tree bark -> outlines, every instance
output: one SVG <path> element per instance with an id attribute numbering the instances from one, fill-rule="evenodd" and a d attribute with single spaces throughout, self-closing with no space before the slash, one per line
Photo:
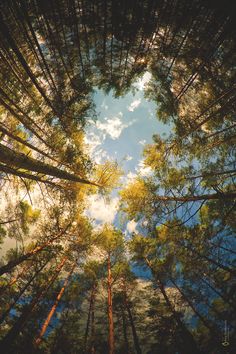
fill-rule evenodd
<path id="1" fill-rule="evenodd" d="M 8 130 L 0 123 L 0 131 L 8 136 L 14 140 L 17 141 L 23 145 L 24 145 L 35 151 L 44 156 L 58 163 L 60 163 L 59 162 L 48 154 L 34 146 L 32 144 L 16 135 L 15 135 Z"/>
<path id="2" fill-rule="evenodd" d="M 23 178 L 28 179 L 42 183 L 47 184 L 51 186 L 60 189 L 64 189 L 62 188 L 64 187 L 59 184 L 52 182 L 51 181 L 47 179 L 43 179 L 38 176 L 34 174 L 35 175 L 28 173 L 22 172 L 18 170 L 7 166 L 0 163 L 0 171 L 6 173 L 4 174 L 9 174 L 15 176 Z"/>
<path id="3" fill-rule="evenodd" d="M 67 257 L 64 257 L 61 262 L 58 266 L 55 272 L 51 278 L 46 282 L 45 286 L 32 300 L 29 305 L 25 307 L 25 308 L 20 316 L 16 321 L 13 326 L 1 341 L 0 344 L 0 351 L 4 354 L 7 347 L 9 351 L 9 354 L 13 353 L 14 349 L 13 347 L 15 340 L 24 326 L 28 319 L 31 315 L 39 303 L 40 301 L 45 295 L 58 276 L 66 261 L 67 261 Z"/>
<path id="4" fill-rule="evenodd" d="M 142 352 L 139 343 L 139 339 L 137 334 L 135 325 L 134 323 L 132 314 L 126 297 L 125 298 L 125 306 L 128 314 L 129 320 L 131 326 L 132 332 L 134 343 L 135 349 L 137 354 L 142 354 Z"/>
<path id="5" fill-rule="evenodd" d="M 9 288 L 16 283 L 19 278 L 21 278 L 22 275 L 26 273 L 31 266 L 31 264 L 29 265 L 27 265 L 21 268 L 23 269 L 18 273 L 20 274 L 18 274 L 9 280 L 9 282 L 5 285 L 1 287 L 0 288 L 0 295 L 8 288 Z"/>
<path id="6" fill-rule="evenodd" d="M 216 200 L 227 199 L 225 200 L 232 199 L 236 199 L 236 192 L 232 191 L 233 192 L 219 193 L 215 193 L 202 195 L 194 196 L 195 195 L 189 196 L 178 197 L 164 196 L 155 196 L 154 199 L 156 201 L 169 201 L 190 202 L 194 201 L 211 200 Z"/>
<path id="7" fill-rule="evenodd" d="M 41 245 L 37 246 L 31 251 L 21 256 L 14 260 L 10 261 L 5 265 L 0 268 L 0 275 L 4 274 L 9 272 L 18 265 L 32 256 L 38 253 L 44 249 L 48 246 L 54 241 L 60 238 L 67 230 L 70 227 L 71 223 L 67 225 L 65 229 L 64 229 L 58 234 L 48 241 L 44 243 Z"/>
<path id="8" fill-rule="evenodd" d="M 108 256 L 107 266 L 108 272 L 107 280 L 108 294 L 108 314 L 109 332 L 108 340 L 109 348 L 109 354 L 114 354 L 114 331 L 113 316 L 112 297 L 112 281 L 111 266 L 110 253 Z"/>
<path id="9" fill-rule="evenodd" d="M 13 38 L 10 33 L 8 28 L 1 14 L 0 17 L 0 30 L 17 57 L 20 63 L 24 69 L 26 73 L 30 78 L 32 82 L 39 92 L 44 99 L 47 104 L 52 110 L 57 116 L 57 113 L 47 96 L 42 88 L 39 84 L 35 76 L 31 70 L 29 66 L 25 60 Z"/>
<path id="10" fill-rule="evenodd" d="M 70 173 L 64 170 L 58 169 L 58 168 L 42 162 L 30 157 L 18 152 L 16 152 L 4 145 L 0 144 L 0 161 L 1 161 L 11 166 L 11 165 L 31 171 L 41 173 L 47 175 L 53 176 L 57 178 L 72 181 L 90 185 L 99 186 L 98 184 L 94 183 Z"/>
<path id="11" fill-rule="evenodd" d="M 68 285 L 70 278 L 76 266 L 76 263 L 75 263 L 72 268 L 65 280 L 61 289 L 57 296 L 56 300 L 53 305 L 46 319 L 43 324 L 40 332 L 38 336 L 35 340 L 35 345 L 37 348 L 40 344 L 45 333 L 50 322 L 63 295 L 65 290 Z"/>
<path id="12" fill-rule="evenodd" d="M 201 321 L 208 330 L 217 338 L 219 334 L 215 331 L 215 327 L 214 329 L 211 324 L 209 324 L 207 320 L 199 313 L 193 304 L 191 300 L 187 297 L 183 291 L 177 284 L 174 280 L 175 279 L 170 278 L 170 280 L 174 286 L 179 292 L 183 298 L 186 303 L 187 303 L 194 313 Z"/>
<path id="13" fill-rule="evenodd" d="M 17 295 L 13 302 L 13 303 L 7 305 L 5 310 L 1 316 L 0 317 L 0 324 L 4 321 L 10 312 L 14 307 L 18 301 L 24 293 L 28 287 L 37 276 L 47 264 L 48 262 L 48 261 L 42 265 L 34 274 L 27 283 L 20 291 Z"/>
<path id="14" fill-rule="evenodd" d="M 94 309 L 96 293 L 96 284 L 95 286 L 92 300 L 91 317 L 91 354 L 94 354 L 95 352 L 94 339 L 95 341 L 95 313 Z"/>
<path id="15" fill-rule="evenodd" d="M 123 334 L 124 338 L 125 348 L 126 352 L 124 353 L 128 354 L 129 352 L 129 345 L 127 333 L 127 326 L 125 313 L 123 308 L 123 306 L 121 310 L 122 320 Z"/>
<path id="16" fill-rule="evenodd" d="M 87 349 L 87 344 L 89 333 L 90 321 L 92 322 L 93 319 L 94 322 L 94 318 L 92 319 L 92 313 L 94 316 L 94 300 L 96 288 L 96 286 L 95 284 L 92 288 L 90 297 L 89 308 L 87 320 L 85 334 L 84 344 L 85 348 L 85 353 Z M 91 324 L 91 333 L 92 331 L 92 323 Z"/>
<path id="17" fill-rule="evenodd" d="M 185 325 L 180 318 L 180 316 L 176 311 L 170 301 L 165 290 L 164 285 L 161 280 L 157 277 L 153 268 L 150 261 L 146 258 L 145 257 L 145 262 L 151 271 L 163 296 L 165 300 L 166 304 L 173 316 L 175 320 L 183 335 L 182 339 L 177 338 L 178 343 L 181 350 L 181 353 L 185 354 L 189 354 L 190 352 L 194 354 L 199 354 L 200 352 L 196 343 L 192 335 L 186 327 Z"/>

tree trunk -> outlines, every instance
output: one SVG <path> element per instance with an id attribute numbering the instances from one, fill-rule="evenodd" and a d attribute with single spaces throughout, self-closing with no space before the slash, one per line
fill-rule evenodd
<path id="1" fill-rule="evenodd" d="M 53 305 L 46 319 L 43 324 L 40 332 L 38 336 L 35 340 L 35 343 L 34 343 L 36 347 L 39 346 L 45 333 L 55 311 L 63 295 L 65 290 L 68 285 L 70 278 L 76 266 L 76 263 L 75 263 L 72 268 L 64 282 L 62 287 L 60 291 L 57 296 L 56 300 Z"/>
<path id="2" fill-rule="evenodd" d="M 21 278 L 22 275 L 25 274 L 32 265 L 30 264 L 31 265 L 27 265 L 23 267 L 22 268 L 22 269 L 16 276 L 12 277 L 6 285 L 0 286 L 0 295 L 8 288 L 9 288 L 16 283 L 19 278 Z"/>
<path id="3" fill-rule="evenodd" d="M 17 58 L 27 74 L 30 78 L 36 88 L 44 99 L 47 104 L 52 110 L 57 116 L 57 113 L 41 86 L 39 84 L 35 76 L 28 65 L 16 44 L 8 29 L 8 28 L 2 16 L 0 14 L 0 30 L 15 54 L 16 54 Z"/>
<path id="4" fill-rule="evenodd" d="M 233 192 L 222 193 L 204 194 L 206 195 L 192 196 L 175 197 L 167 196 L 155 196 L 155 202 L 162 201 L 169 201 L 190 202 L 194 201 L 211 200 L 232 199 L 236 199 L 236 192 L 235 192 L 231 191 Z"/>
<path id="5" fill-rule="evenodd" d="M 28 287 L 37 276 L 47 264 L 48 262 L 48 261 L 42 265 L 34 274 L 27 283 L 20 291 L 17 295 L 18 296 L 14 299 L 13 303 L 7 305 L 5 310 L 1 316 L 0 317 L 0 324 L 4 321 L 10 312 L 14 307 L 18 301 L 24 293 Z"/>
<path id="6" fill-rule="evenodd" d="M 32 300 L 29 305 L 25 307 L 22 313 L 18 318 L 11 329 L 8 332 L 3 338 L 0 343 L 0 352 L 5 353 L 6 348 L 10 349 L 9 350 L 9 354 L 13 352 L 14 348 L 13 347 L 15 341 L 17 337 L 23 328 L 28 319 L 31 315 L 39 303 L 40 301 L 45 295 L 48 290 L 54 282 L 59 274 L 64 265 L 67 260 L 67 257 L 64 257 L 61 262 L 58 266 L 55 272 L 51 278 L 47 281 L 45 285 L 46 285 Z"/>
<path id="7" fill-rule="evenodd" d="M 96 292 L 96 284 L 95 286 L 92 300 L 91 313 L 91 354 L 94 354 L 95 352 L 94 339 L 95 341 L 95 313 L 94 309 Z"/>
<path id="8" fill-rule="evenodd" d="M 125 298 L 125 306 L 128 314 L 129 320 L 131 326 L 132 332 L 134 343 L 135 349 L 137 354 L 142 354 L 141 348 L 140 348 L 138 336 L 136 330 L 135 324 L 134 323 L 132 314 L 126 297 Z"/>
<path id="9" fill-rule="evenodd" d="M 44 156 L 58 163 L 60 163 L 59 162 L 48 154 L 41 150 L 31 144 L 26 140 L 23 139 L 16 135 L 15 135 L 8 130 L 0 123 L 0 131 L 8 136 L 14 140 L 17 141 L 23 145 L 24 145 L 35 151 Z"/>
<path id="10" fill-rule="evenodd" d="M 125 350 L 126 350 L 125 354 L 128 354 L 129 352 L 129 345 L 127 333 L 127 326 L 125 313 L 123 308 L 123 306 L 121 310 L 122 314 L 122 321 L 123 333 L 125 346 Z"/>
<path id="11" fill-rule="evenodd" d="M 177 284 L 174 280 L 175 279 L 170 278 L 170 280 L 174 286 L 179 292 L 183 298 L 186 303 L 188 304 L 194 313 L 201 321 L 204 325 L 210 332 L 214 337 L 218 338 L 219 335 L 220 334 L 216 332 L 215 328 L 213 328 L 211 324 L 197 311 L 191 300 L 187 297 L 183 291 Z"/>
<path id="12" fill-rule="evenodd" d="M 199 350 L 192 335 L 186 327 L 180 318 L 179 314 L 176 312 L 169 299 L 167 295 L 163 284 L 158 279 L 157 281 L 158 285 L 163 296 L 169 309 L 173 315 L 175 319 L 176 322 L 181 330 L 183 334 L 183 340 L 181 343 L 183 353 L 189 354 L 191 348 L 191 353 L 199 354 Z"/>
<path id="13" fill-rule="evenodd" d="M 0 275 L 4 274 L 9 272 L 18 265 L 32 256 L 38 253 L 44 249 L 48 246 L 54 241 L 61 237 L 67 230 L 71 225 L 71 223 L 67 225 L 65 229 L 48 241 L 44 243 L 40 246 L 36 246 L 33 250 L 25 254 L 14 260 L 10 261 L 5 265 L 0 268 Z"/>
<path id="14" fill-rule="evenodd" d="M 111 268 L 110 253 L 108 256 L 107 266 L 108 270 L 107 284 L 108 290 L 108 314 L 109 332 L 108 340 L 109 348 L 109 354 L 114 354 L 114 330 L 113 317 L 112 298 L 112 279 Z"/>
<path id="15" fill-rule="evenodd" d="M 182 321 L 179 314 L 176 311 L 170 301 L 165 290 L 164 285 L 156 275 L 154 270 L 153 269 L 150 261 L 146 258 L 145 257 L 145 261 L 147 265 L 151 271 L 164 298 L 167 306 L 172 314 L 177 324 L 183 335 L 183 338 L 177 338 L 179 345 L 181 353 L 185 354 L 189 354 L 190 352 L 194 354 L 199 354 L 199 350 L 192 335 L 186 327 L 184 323 Z"/>
<path id="16" fill-rule="evenodd" d="M 12 220 L 2 221 L 1 220 L 0 225 L 2 225 L 14 222 L 20 220 L 18 219 L 10 219 Z"/>
<path id="17" fill-rule="evenodd" d="M 212 171 L 211 173 L 203 172 L 202 174 L 194 176 L 191 176 L 186 178 L 187 180 L 191 180 L 199 178 L 211 177 L 220 176 L 220 175 L 236 173 L 236 169 L 230 169 L 232 170 L 220 171 Z"/>
<path id="18" fill-rule="evenodd" d="M 5 173 L 6 174 L 10 174 L 14 176 L 18 176 L 19 177 L 29 179 L 38 182 L 50 185 L 51 186 L 59 189 L 63 189 L 63 186 L 62 186 L 57 183 L 51 182 L 50 180 L 41 178 L 39 176 L 30 174 L 28 173 L 22 172 L 18 170 L 7 166 L 0 163 L 0 171 Z"/>
<path id="19" fill-rule="evenodd" d="M 0 161 L 1 161 L 9 165 L 25 169 L 34 172 L 43 173 L 41 174 L 57 177 L 57 178 L 86 184 L 98 186 L 98 184 L 79 177 L 66 171 L 42 162 L 30 157 L 18 152 L 12 150 L 4 145 L 0 144 Z"/>
<path id="20" fill-rule="evenodd" d="M 90 297 L 89 308 L 87 320 L 85 334 L 84 344 L 85 348 L 85 353 L 87 349 L 87 343 L 89 334 L 90 320 L 92 323 L 92 313 L 94 310 L 94 300 L 96 288 L 96 286 L 95 284 L 92 288 Z M 92 332 L 92 328 L 91 326 L 91 330 Z M 91 325 L 92 327 L 92 324 Z"/>

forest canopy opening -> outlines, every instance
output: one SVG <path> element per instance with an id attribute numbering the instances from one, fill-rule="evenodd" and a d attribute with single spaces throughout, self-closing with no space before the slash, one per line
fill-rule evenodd
<path id="1" fill-rule="evenodd" d="M 235 71 L 236 47 L 235 4 L 230 1 L 226 4 L 200 0 L 124 1 L 97 0 L 9 1 L 0 2 L 0 240 L 2 244 L 0 268 L 1 313 L 0 351 L 4 353 L 94 353 L 180 354 L 199 353 L 232 353 L 235 346 L 235 290 L 235 229 L 236 183 L 235 132 L 236 90 Z"/>

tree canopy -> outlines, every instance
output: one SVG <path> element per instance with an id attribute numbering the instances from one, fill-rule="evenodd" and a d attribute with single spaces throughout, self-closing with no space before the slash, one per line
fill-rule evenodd
<path id="1" fill-rule="evenodd" d="M 235 344 L 235 272 L 236 169 L 235 148 L 236 80 L 235 70 L 236 48 L 236 9 L 233 0 L 221 4 L 208 0 L 145 1 L 77 0 L 34 0 L 11 1 L 3 0 L 0 4 L 0 239 L 1 246 L 0 278 L 0 352 L 8 354 L 36 353 L 69 354 L 75 353 L 114 354 L 234 353 Z M 145 99 L 155 103 L 156 119 L 167 126 L 169 132 L 164 136 L 153 130 L 153 142 L 143 147 L 143 162 L 148 174 L 137 173 L 132 179 L 125 178 L 122 166 L 114 156 L 98 163 L 89 152 L 86 135 L 91 123 L 100 120 L 94 101 L 94 94 L 97 88 L 118 98 L 138 89 L 134 84 L 148 72 L 151 78 L 144 86 Z M 118 221 L 98 225 L 87 214 L 88 198 L 100 196 L 106 200 L 112 197 L 119 192 Z M 132 222 L 138 227 L 128 235 L 126 225 Z"/>

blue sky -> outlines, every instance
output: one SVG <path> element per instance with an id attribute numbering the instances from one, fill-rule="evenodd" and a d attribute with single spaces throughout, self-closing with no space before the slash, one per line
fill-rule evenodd
<path id="1" fill-rule="evenodd" d="M 114 98 L 112 91 L 106 96 L 102 90 L 97 90 L 94 95 L 94 100 L 96 107 L 98 117 L 96 122 L 92 122 L 87 130 L 86 139 L 92 157 L 96 162 L 101 163 L 108 159 L 116 160 L 121 164 L 125 174 L 121 181 L 125 184 L 137 174 L 146 175 L 149 171 L 143 164 L 143 158 L 142 153 L 145 144 L 152 143 L 152 135 L 155 133 L 162 134 L 168 133 L 169 127 L 164 125 L 156 119 L 155 103 L 148 101 L 144 98 L 144 87 L 150 78 L 150 73 L 145 73 L 143 77 L 135 85 L 136 89 L 135 93 L 130 92 L 123 97 L 118 99 Z M 113 194 L 109 205 L 99 196 L 92 196 L 90 199 L 90 206 L 87 213 L 91 218 L 95 219 L 95 224 L 101 224 L 105 222 L 114 222 L 117 217 L 116 213 L 119 200 L 117 191 Z M 128 231 L 132 232 L 136 225 L 131 220 L 128 224 Z"/>

